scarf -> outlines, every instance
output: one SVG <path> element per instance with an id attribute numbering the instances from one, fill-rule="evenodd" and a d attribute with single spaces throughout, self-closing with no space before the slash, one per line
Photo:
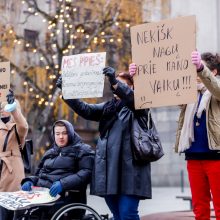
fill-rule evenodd
<path id="1" fill-rule="evenodd" d="M 112 127 L 114 122 L 117 120 L 118 116 L 118 114 L 123 107 L 125 106 L 123 101 L 122 100 L 118 100 L 115 98 L 110 101 L 106 102 L 103 108 L 103 114 L 100 121 L 99 126 L 100 137 L 103 138 L 107 131 Z"/>
<path id="2" fill-rule="evenodd" d="M 185 111 L 184 120 L 184 121 L 180 136 L 179 143 L 178 151 L 179 153 L 183 152 L 188 149 L 189 149 L 192 143 L 193 141 L 194 143 L 194 125 L 193 125 L 195 113 L 197 117 L 197 118 L 201 118 L 202 112 L 207 109 L 208 101 L 209 101 L 211 97 L 211 93 L 205 88 L 204 84 L 200 83 L 198 85 L 197 83 L 197 88 L 198 92 L 197 101 L 196 103 L 189 104 L 188 103 Z M 201 93 L 203 93 L 200 104 L 198 107 L 198 102 L 200 94 Z"/>

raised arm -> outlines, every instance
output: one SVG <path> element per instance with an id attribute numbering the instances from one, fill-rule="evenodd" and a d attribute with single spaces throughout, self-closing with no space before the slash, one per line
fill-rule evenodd
<path id="1" fill-rule="evenodd" d="M 122 83 L 120 80 L 122 76 L 122 75 L 119 74 L 117 78 L 115 76 L 115 69 L 111 67 L 105 67 L 103 70 L 103 74 L 108 77 L 108 79 L 110 83 L 114 94 L 116 94 L 120 99 L 124 101 L 124 102 L 130 109 L 134 110 L 134 93 L 133 89 L 130 88 L 126 83 Z"/>
<path id="2" fill-rule="evenodd" d="M 4 109 L 6 112 L 10 112 L 16 125 L 17 132 L 20 139 L 20 140 L 22 147 L 25 141 L 25 138 L 27 134 L 28 130 L 28 124 L 26 120 L 21 111 L 19 103 L 17 100 L 15 100 L 14 94 L 12 90 L 10 89 L 8 94 L 7 95 L 7 100 L 8 104 L 6 105 Z"/>
<path id="3" fill-rule="evenodd" d="M 103 112 L 103 109 L 104 103 L 96 104 L 89 104 L 78 99 L 69 99 L 65 100 L 64 98 L 65 103 L 74 111 L 79 115 L 87 120 L 98 121 L 100 120 Z"/>
<path id="4" fill-rule="evenodd" d="M 192 62 L 196 67 L 199 78 L 201 79 L 203 83 L 206 87 L 211 93 L 214 97 L 220 101 L 220 80 L 216 77 L 214 72 L 211 72 L 209 68 L 205 65 L 202 62 L 200 53 L 197 51 L 193 51 L 191 55 L 192 61 Z"/>
<path id="5" fill-rule="evenodd" d="M 99 121 L 102 115 L 104 103 L 98 104 L 89 104 L 78 99 L 63 99 L 68 106 L 79 115 L 84 118 L 88 120 L 97 121 Z M 60 76 L 57 81 L 56 84 L 56 86 L 62 90 L 62 76 Z"/>

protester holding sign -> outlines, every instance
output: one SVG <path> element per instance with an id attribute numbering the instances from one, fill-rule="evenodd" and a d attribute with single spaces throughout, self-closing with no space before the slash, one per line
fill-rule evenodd
<path id="1" fill-rule="evenodd" d="M 220 220 L 220 198 L 219 196 L 220 188 L 219 182 L 220 176 L 220 123 L 219 119 L 220 111 L 219 104 L 220 106 L 220 80 L 217 78 L 220 73 L 220 56 L 209 53 L 202 54 L 202 60 L 199 52 L 195 51 L 192 54 L 192 62 L 196 67 L 198 75 L 197 85 L 198 93 L 198 102 L 193 104 L 189 104 L 183 107 L 180 115 L 178 128 L 177 132 L 176 151 L 181 152 L 185 152 L 187 162 L 187 166 L 192 196 L 193 211 L 197 220 L 206 219 L 210 219 L 210 201 L 212 197 L 217 220 Z"/>
<path id="2" fill-rule="evenodd" d="M 111 100 L 107 102 L 98 104 L 88 104 L 78 99 L 68 99 L 64 100 L 76 113 L 88 120 L 98 121 L 100 136 L 96 147 L 96 151 L 94 173 L 92 177 L 91 194 L 104 197 L 107 204 L 113 214 L 115 220 L 139 220 L 138 209 L 140 199 L 151 199 L 151 178 L 150 163 L 139 164 L 134 161 L 132 155 L 131 129 L 130 116 L 132 112 L 136 114 L 143 114 L 143 117 L 147 118 L 144 110 L 134 110 L 134 103 L 133 82 L 129 74 L 122 73 L 116 77 L 114 68 L 106 67 L 103 72 L 108 78 L 115 97 Z M 61 88 L 62 82 L 62 78 L 60 77 L 57 82 L 57 86 Z"/>
<path id="3" fill-rule="evenodd" d="M 86 203 L 86 189 L 87 185 L 90 181 L 93 166 L 94 158 L 94 152 L 89 145 L 83 143 L 78 135 L 75 131 L 71 123 L 65 120 L 59 120 L 54 123 L 53 128 L 53 138 L 55 142 L 52 146 L 44 155 L 39 165 L 35 176 L 30 176 L 22 180 L 22 190 L 26 191 L 30 191 L 32 188 L 32 186 L 37 186 L 49 188 L 49 192 L 52 197 L 54 197 L 58 194 L 60 194 L 64 204 L 55 205 L 52 209 L 47 212 L 49 216 L 53 214 L 59 207 L 65 204 L 77 202 L 82 203 Z M 64 193 L 68 190 L 76 190 L 79 191 L 74 193 L 68 192 L 69 194 L 66 198 Z"/>
<path id="4" fill-rule="evenodd" d="M 16 136 L 15 129 L 16 129 L 23 146 L 28 129 L 28 125 L 23 115 L 22 115 L 18 101 L 15 99 L 12 89 L 7 96 L 7 102 L 2 102 L 0 111 L 1 115 L 0 126 L 0 164 L 0 192 L 12 192 L 20 190 L 20 184 L 21 180 L 25 177 L 24 170 L 23 162 L 22 160 L 18 142 Z M 0 208 L 0 219 L 12 219 L 11 214 L 4 209 L 5 208 Z"/>
<path id="5" fill-rule="evenodd" d="M 193 51 L 191 56 L 192 62 L 196 67 L 198 76 L 197 81 L 198 99 L 197 103 L 189 104 L 181 106 L 182 107 L 179 120 L 175 150 L 180 153 L 184 152 L 187 160 L 187 166 L 192 196 L 192 201 L 193 209 L 196 219 L 197 220 L 210 219 L 210 202 L 212 198 L 215 211 L 216 219 L 220 220 L 220 196 L 219 198 L 220 186 L 219 182 L 220 176 L 220 123 L 219 119 L 220 113 L 220 82 L 219 78 L 220 72 L 220 57 L 218 54 L 214 55 L 210 53 L 204 53 L 201 57 L 199 52 Z M 137 66 L 134 63 L 129 65 L 129 71 L 132 76 L 136 73 Z"/>

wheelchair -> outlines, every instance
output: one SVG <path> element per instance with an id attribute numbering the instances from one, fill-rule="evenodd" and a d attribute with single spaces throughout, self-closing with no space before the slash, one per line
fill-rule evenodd
<path id="1" fill-rule="evenodd" d="M 58 200 L 52 203 L 43 204 L 39 206 L 40 205 L 33 206 L 27 209 L 14 211 L 14 216 L 13 220 L 109 220 L 109 218 L 108 214 L 104 215 L 101 215 L 97 213 L 94 209 L 86 204 L 86 193 L 85 195 L 84 193 L 83 198 L 80 202 L 75 202 L 67 204 L 65 204 L 62 200 Z M 48 216 L 48 214 L 51 209 L 53 213 Z M 76 191 L 70 191 L 73 193 L 77 196 Z M 53 210 L 54 206 L 55 208 L 56 206 L 55 211 L 54 213 Z M 70 190 L 69 192 L 68 190 L 67 194 L 69 194 Z M 58 206 L 59 208 L 56 207 Z"/>

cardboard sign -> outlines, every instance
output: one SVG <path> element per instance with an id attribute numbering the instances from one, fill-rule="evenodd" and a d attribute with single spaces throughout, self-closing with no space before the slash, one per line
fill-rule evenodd
<path id="1" fill-rule="evenodd" d="M 60 198 L 60 194 L 55 197 L 51 197 L 49 194 L 49 189 L 41 187 L 32 187 L 32 191 L 28 192 L 26 191 L 6 192 L 0 192 L 0 206 L 7 208 L 5 209 L 13 210 L 26 209 L 29 207 L 38 206 L 36 205 L 41 205 L 53 202 Z"/>
<path id="2" fill-rule="evenodd" d="M 190 16 L 169 20 L 165 20 L 155 23 L 149 23 L 131 27 L 132 55 L 133 62 L 137 64 L 137 72 L 134 77 L 135 97 L 135 109 L 141 109 L 153 107 L 177 105 L 196 102 L 196 69 L 191 60 L 191 54 L 196 48 L 195 42 L 196 34 L 196 20 L 195 16 Z"/>
<path id="3" fill-rule="evenodd" d="M 10 62 L 0 62 L 0 102 L 5 101 L 6 101 L 6 96 L 8 93 L 10 86 Z"/>
<path id="4" fill-rule="evenodd" d="M 102 70 L 105 66 L 106 56 L 106 52 L 100 53 L 93 53 L 81 54 L 69 56 L 64 56 L 62 60 L 62 91 L 64 99 L 90 98 L 99 97 L 103 97 L 104 81 L 104 75 L 102 74 Z"/>

